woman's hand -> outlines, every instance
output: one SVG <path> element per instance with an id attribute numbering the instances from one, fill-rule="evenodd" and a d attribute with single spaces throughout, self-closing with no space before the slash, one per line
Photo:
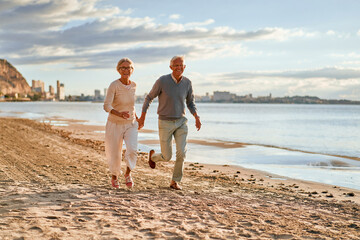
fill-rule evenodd
<path id="1" fill-rule="evenodd" d="M 119 112 L 119 115 L 118 116 L 122 118 L 126 119 L 130 117 L 129 112 L 130 111 L 122 111 L 124 112 Z"/>
<path id="2" fill-rule="evenodd" d="M 128 119 L 130 116 L 129 111 L 125 111 L 121 112 L 117 111 L 114 109 L 112 109 L 111 112 L 111 114 L 113 114 L 121 118 Z"/>

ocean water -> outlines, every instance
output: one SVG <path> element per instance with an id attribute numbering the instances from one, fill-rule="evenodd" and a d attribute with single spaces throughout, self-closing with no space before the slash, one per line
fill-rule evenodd
<path id="1" fill-rule="evenodd" d="M 227 149 L 214 147 L 190 144 L 188 146 L 187 160 L 191 161 L 216 164 L 232 164 L 265 171 L 289 177 L 360 189 L 360 161 L 336 157 L 328 155 L 337 155 L 360 158 L 360 105 L 317 105 L 253 104 L 234 104 L 198 103 L 197 107 L 203 125 L 200 131 L 196 131 L 194 119 L 187 110 L 186 116 L 189 120 L 189 139 L 215 140 L 247 143 L 254 144 L 244 148 Z M 78 102 L 28 102 L 24 103 L 2 102 L 0 106 L 0 116 L 10 116 L 42 120 L 49 117 L 84 120 L 84 124 L 105 125 L 108 114 L 102 109 L 102 103 Z M 148 129 L 157 130 L 157 103 L 153 102 L 149 109 L 144 128 Z M 157 139 L 157 133 L 139 133 L 139 139 Z M 150 146 L 140 145 L 141 150 L 146 151 L 152 148 L 159 150 L 159 145 Z M 136 104 L 136 114 L 141 115 L 141 104 Z M 280 148 L 288 148 L 299 151 L 289 151 Z M 308 151 L 319 154 L 304 153 L 300 151 Z"/>
<path id="2" fill-rule="evenodd" d="M 247 143 L 262 144 L 314 152 L 358 157 L 360 157 L 360 105 L 328 105 L 262 104 L 200 104 L 198 106 L 204 125 L 203 131 L 198 134 L 200 138 L 210 138 Z"/>

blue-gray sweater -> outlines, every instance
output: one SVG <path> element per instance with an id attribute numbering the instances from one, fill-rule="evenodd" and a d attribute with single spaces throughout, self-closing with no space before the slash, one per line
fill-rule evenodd
<path id="1" fill-rule="evenodd" d="M 178 119 L 185 116 L 185 102 L 191 114 L 195 114 L 197 110 L 195 104 L 193 91 L 191 81 L 187 78 L 183 76 L 181 81 L 177 83 L 173 80 L 171 74 L 169 74 L 160 77 L 155 83 L 149 94 L 146 97 L 141 111 L 146 113 L 148 108 L 150 104 L 154 98 L 158 97 L 159 103 L 157 112 L 160 120 L 173 120 Z"/>

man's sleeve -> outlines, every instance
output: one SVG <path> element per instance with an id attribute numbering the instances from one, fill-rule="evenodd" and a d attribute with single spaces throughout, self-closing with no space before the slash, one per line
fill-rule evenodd
<path id="1" fill-rule="evenodd" d="M 193 90 L 191 82 L 190 83 L 188 93 L 186 99 L 186 103 L 189 110 L 191 114 L 195 114 L 197 111 L 195 104 L 195 100 L 193 92 Z"/>
<path id="2" fill-rule="evenodd" d="M 160 79 L 158 79 L 153 86 L 150 92 L 145 98 L 144 103 L 142 108 L 142 112 L 146 113 L 150 105 L 154 98 L 156 98 L 161 92 L 161 84 Z"/>

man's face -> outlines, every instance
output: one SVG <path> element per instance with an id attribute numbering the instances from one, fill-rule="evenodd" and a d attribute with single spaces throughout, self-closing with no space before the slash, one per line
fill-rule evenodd
<path id="1" fill-rule="evenodd" d="M 170 67 L 173 72 L 173 76 L 177 78 L 182 76 L 183 73 L 185 69 L 186 65 L 184 65 L 184 63 L 182 59 L 178 58 L 176 59 L 175 59 Z"/>

